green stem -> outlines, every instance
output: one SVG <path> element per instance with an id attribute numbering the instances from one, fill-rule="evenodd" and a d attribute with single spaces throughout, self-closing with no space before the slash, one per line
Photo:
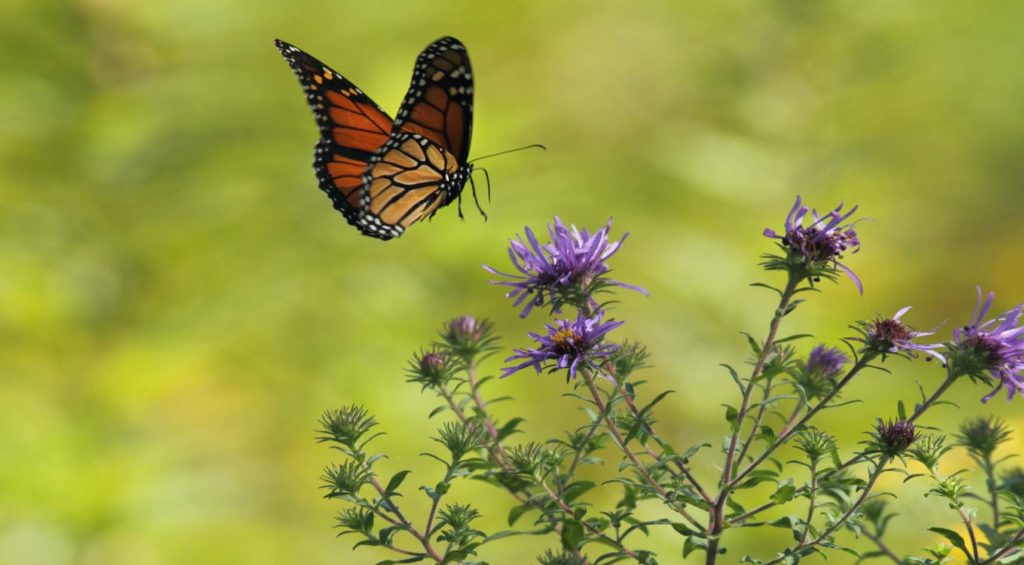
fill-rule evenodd
<path id="1" fill-rule="evenodd" d="M 902 560 L 883 542 L 880 536 L 869 533 L 871 532 L 863 531 L 864 535 L 876 545 L 881 552 L 895 563 L 901 564 Z"/>
<path id="2" fill-rule="evenodd" d="M 565 474 L 567 478 L 558 485 L 558 495 L 563 494 L 565 485 L 571 480 L 579 463 L 581 461 L 583 452 L 600 426 L 601 422 L 601 418 L 596 418 L 588 425 L 588 429 L 584 438 L 580 445 L 574 448 L 573 453 L 573 457 L 569 466 Z"/>
<path id="3" fill-rule="evenodd" d="M 999 559 L 1005 556 L 1015 549 L 1018 549 L 1017 545 L 1024 541 L 1024 528 L 1021 528 L 1009 542 L 1003 547 L 988 557 L 985 561 L 981 562 L 981 565 L 988 565 L 994 563 Z"/>
<path id="4" fill-rule="evenodd" d="M 992 508 L 993 516 L 993 527 L 998 531 L 1000 525 L 1001 519 L 998 501 L 998 494 L 997 483 L 995 477 L 995 465 L 991 459 L 991 454 L 986 454 L 984 465 L 984 469 L 986 476 L 986 486 L 990 495 L 990 504 Z"/>
<path id="5" fill-rule="evenodd" d="M 770 445 L 757 457 L 741 471 L 737 475 L 727 487 L 732 488 L 753 471 L 762 463 L 777 449 L 787 441 L 812 418 L 827 406 L 830 401 L 874 358 L 869 355 L 863 355 L 844 377 L 819 403 L 814 406 L 795 422 L 791 421 L 782 429 L 774 442 Z"/>
<path id="6" fill-rule="evenodd" d="M 760 427 L 767 410 L 767 400 L 770 396 L 772 385 L 772 379 L 768 378 L 765 383 L 763 397 L 750 432 L 746 439 L 742 443 L 739 454 L 736 460 L 741 463 L 749 450 Z"/>
<path id="7" fill-rule="evenodd" d="M 615 383 L 615 390 L 618 395 L 622 397 L 634 418 L 640 420 L 640 412 L 630 396 L 624 389 L 622 380 L 618 377 L 610 363 L 606 363 L 604 367 L 606 375 Z M 686 465 L 673 457 L 672 461 L 676 466 L 678 473 L 682 475 L 695 489 L 702 499 L 710 505 L 715 502 L 703 487 L 692 474 Z M 657 461 L 661 461 L 661 457 L 656 453 L 647 445 L 641 444 L 648 455 Z M 652 429 L 649 433 L 657 440 Z M 672 469 L 666 468 L 672 474 Z"/>
<path id="8" fill-rule="evenodd" d="M 772 349 L 782 320 L 786 314 L 801 279 L 791 274 L 781 295 L 779 304 L 770 323 L 768 334 L 757 358 L 755 365 L 743 394 L 742 401 L 737 413 L 736 428 L 730 437 L 721 482 L 721 489 L 710 512 L 708 530 L 711 535 L 706 552 L 706 565 L 714 565 L 717 558 L 720 536 L 724 528 L 724 513 L 729 495 L 735 457 L 740 434 L 750 405 L 750 400 L 758 378 Z"/>
<path id="9" fill-rule="evenodd" d="M 962 508 L 958 508 L 957 510 L 968 533 L 971 544 L 972 555 L 973 555 L 972 563 L 979 563 L 980 561 L 977 542 L 972 522 L 966 513 Z"/>
<path id="10" fill-rule="evenodd" d="M 585 520 L 579 520 L 580 523 L 595 536 L 633 558 L 638 559 L 637 554 L 624 546 L 621 542 L 610 537 L 602 532 Z M 542 488 L 548 495 L 568 517 L 575 519 L 575 514 L 572 508 L 561 499 L 544 480 L 540 480 L 539 483 Z"/>
<path id="11" fill-rule="evenodd" d="M 474 400 L 480 412 L 486 428 L 492 439 L 491 445 L 487 447 L 488 454 L 495 463 L 504 470 L 514 472 L 507 460 L 503 446 L 498 437 L 496 427 L 486 411 L 486 404 L 478 394 L 473 394 Z M 439 391 L 459 420 L 464 424 L 468 423 L 470 419 L 455 401 L 454 396 L 447 388 L 442 386 Z M 533 497 L 511 490 L 507 490 L 511 496 L 521 504 L 535 507 L 543 512 L 543 506 L 533 501 Z M 470 363 L 467 372 L 472 390 L 476 391 L 475 364 Z M 550 500 L 561 507 L 565 505 L 564 501 L 558 495 L 552 496 L 552 492 L 546 492 Z M 552 528 L 560 535 L 563 529 L 561 522 L 551 521 Z M 574 550 L 575 555 L 585 563 L 589 563 L 585 555 L 579 550 Z M 630 551 L 619 543 L 618 548 L 629 555 Z M 473 372 L 468 371 L 473 368 Z"/>
<path id="12" fill-rule="evenodd" d="M 817 489 L 817 476 L 816 461 L 812 461 L 810 466 L 811 482 L 809 496 L 809 503 L 807 515 L 804 526 L 803 532 L 799 541 L 800 544 L 805 543 L 809 534 L 815 508 Z"/>
<path id="13" fill-rule="evenodd" d="M 795 546 L 786 550 L 778 557 L 766 563 L 765 565 L 773 565 L 781 562 L 794 553 L 805 547 L 812 547 L 823 542 L 836 530 L 848 521 L 851 516 L 855 513 L 866 500 L 878 478 L 884 470 L 890 458 L 883 456 L 879 460 L 877 465 L 865 485 L 861 494 L 855 502 L 834 522 L 823 531 L 819 536 L 808 542 L 804 541 L 799 543 Z"/>
<path id="14" fill-rule="evenodd" d="M 606 404 L 594 380 L 593 375 L 589 369 L 584 369 L 580 371 L 602 418 L 606 426 L 614 438 L 619 448 L 627 457 L 644 480 L 665 502 L 670 507 L 698 528 L 702 528 L 701 524 L 679 504 L 671 501 L 669 494 L 651 474 L 645 465 L 639 461 L 636 455 L 628 445 L 610 414 L 611 404 Z"/>
<path id="15" fill-rule="evenodd" d="M 376 479 L 367 465 L 366 470 L 369 474 L 369 481 L 381 498 L 387 503 L 389 510 L 401 522 L 401 527 L 407 531 L 420 542 L 426 552 L 436 563 L 443 563 L 443 558 L 431 544 L 429 536 L 419 532 L 392 501 L 384 489 Z"/>

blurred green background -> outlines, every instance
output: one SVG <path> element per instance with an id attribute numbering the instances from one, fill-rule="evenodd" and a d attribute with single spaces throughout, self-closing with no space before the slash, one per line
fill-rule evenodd
<path id="1" fill-rule="evenodd" d="M 975 283 L 998 291 L 1000 308 L 1021 299 L 1024 186 L 1024 33 L 1024 4 L 1017 2 L 716 2 L 612 3 L 574 2 L 171 2 L 6 0 L 0 14 L 0 564 L 363 563 L 387 557 L 333 538 L 334 505 L 320 499 L 318 474 L 334 455 L 312 440 L 320 411 L 357 401 L 373 409 L 388 434 L 377 446 L 392 454 L 381 471 L 413 468 L 405 502 L 418 517 L 426 499 L 412 488 L 438 480 L 438 467 L 416 453 L 428 448 L 433 402 L 402 381 L 405 362 L 448 318 L 465 312 L 494 318 L 508 346 L 521 345 L 544 318 L 519 319 L 479 264 L 506 267 L 505 240 L 526 225 L 541 227 L 553 216 L 596 228 L 613 215 L 616 233 L 634 232 L 614 264 L 616 277 L 649 288 L 650 298 L 625 293 L 615 315 L 628 321 L 618 335 L 648 343 L 655 366 L 645 374 L 656 387 L 678 390 L 661 408 L 662 431 L 683 445 L 724 434 L 721 417 L 732 386 L 718 362 L 743 363 L 742 328 L 764 335 L 772 297 L 746 284 L 764 279 L 755 262 L 771 245 L 759 232 L 780 224 L 797 193 L 821 208 L 846 200 L 874 220 L 860 225 L 864 250 L 848 261 L 866 282 L 863 298 L 846 280 L 797 313 L 790 328 L 833 341 L 849 333 L 847 322 L 915 304 L 907 320 L 921 327 L 962 324 L 973 306 Z M 415 55 L 430 41 L 447 33 L 463 40 L 471 52 L 477 85 L 474 155 L 531 143 L 550 147 L 487 161 L 494 184 L 486 224 L 468 205 L 465 223 L 450 209 L 389 244 L 356 235 L 318 190 L 309 166 L 317 133 L 297 82 L 271 43 L 275 36 L 297 44 L 344 73 L 392 114 L 404 94 Z M 849 396 L 869 401 L 831 413 L 827 428 L 853 444 L 878 414 L 892 415 L 896 398 L 914 401 L 917 379 L 930 389 L 938 379 L 937 367 L 896 361 L 894 375 L 869 374 L 853 384 Z M 524 413 L 531 439 L 543 439 L 582 421 L 561 380 L 524 373 L 495 384 L 491 393 L 516 395 L 498 414 Z M 903 554 L 935 541 L 926 525 L 956 525 L 942 502 L 902 496 L 891 546 Z M 1021 426 L 1018 405 L 977 403 L 986 390 L 963 382 L 952 392 L 964 409 L 938 408 L 928 424 L 953 426 L 968 414 L 995 411 Z M 556 541 L 510 538 L 487 547 L 481 556 L 494 563 L 525 563 Z M 487 532 L 502 528 L 510 499 L 495 490 L 465 487 L 454 495 L 480 504 Z M 784 529 L 730 534 L 731 555 L 771 552 L 788 539 Z M 638 545 L 657 550 L 665 563 L 681 562 L 678 536 L 660 531 Z M 694 468 L 709 482 L 722 458 L 710 451 Z"/>

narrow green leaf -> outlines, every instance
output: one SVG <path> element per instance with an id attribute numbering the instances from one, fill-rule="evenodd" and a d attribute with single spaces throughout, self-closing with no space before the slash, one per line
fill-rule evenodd
<path id="1" fill-rule="evenodd" d="M 385 488 L 385 493 L 389 495 L 395 492 L 410 472 L 409 470 L 404 470 L 398 472 L 394 475 L 392 477 Z"/>
<path id="2" fill-rule="evenodd" d="M 971 554 L 965 542 L 960 534 L 954 531 L 948 529 L 937 527 L 932 527 L 928 530 L 937 533 L 943 536 L 966 555 L 971 560 Z"/>
<path id="3" fill-rule="evenodd" d="M 574 520 L 566 520 L 563 524 L 561 539 L 564 549 L 573 550 L 577 549 L 584 536 L 584 529 L 581 523 Z"/>

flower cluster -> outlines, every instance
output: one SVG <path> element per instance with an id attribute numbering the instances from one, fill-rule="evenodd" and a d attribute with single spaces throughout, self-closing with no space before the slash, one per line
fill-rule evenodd
<path id="1" fill-rule="evenodd" d="M 603 227 L 594 232 L 564 223 L 556 216 L 548 228 L 550 241 L 542 244 L 528 226 L 524 231 L 525 237 L 511 239 L 508 252 L 517 274 L 506 274 L 488 266 L 483 267 L 489 272 L 506 278 L 491 283 L 513 288 L 507 294 L 516 307 L 523 306 L 520 316 L 525 317 L 534 307 L 549 304 L 557 314 L 566 303 L 577 308 L 576 318 L 560 319 L 546 326 L 546 332 L 528 334 L 537 343 L 531 347 L 516 349 L 506 362 L 514 364 L 504 369 L 501 376 L 506 377 L 522 369 L 532 367 L 539 373 L 543 368 L 551 371 L 565 369 L 568 379 L 573 379 L 581 369 L 596 368 L 599 363 L 608 361 L 620 345 L 604 341 L 607 334 L 624 322 L 604 319 L 605 314 L 594 296 L 609 285 L 634 290 L 647 295 L 643 288 L 606 278 L 611 269 L 606 261 L 620 249 L 628 233 L 617 241 L 610 241 L 611 220 Z"/>
<path id="2" fill-rule="evenodd" d="M 845 254 L 861 249 L 851 208 L 820 215 L 797 199 L 780 232 L 765 230 L 782 251 L 762 263 L 768 271 L 786 271 L 786 285 L 754 284 L 779 294 L 765 335 L 747 334 L 749 370 L 724 365 L 738 389 L 735 401 L 724 404 L 728 434 L 720 445 L 722 474 L 710 480 L 703 476 L 716 462 L 691 463 L 713 444 L 675 445 L 659 403 L 670 397 L 667 389 L 647 397 L 648 380 L 632 376 L 647 364 L 644 345 L 610 337 L 624 322 L 611 318 L 597 296 L 615 286 L 646 293 L 642 288 L 609 279 L 609 262 L 626 239 L 609 240 L 611 222 L 594 232 L 555 219 L 548 227 L 549 241 L 541 242 L 530 228 L 508 244 L 514 275 L 487 268 L 524 318 L 537 306 L 549 306 L 553 316 L 540 331 L 528 333 L 531 345 L 513 349 L 498 374 L 504 378 L 526 369 L 562 374 L 573 391 L 564 402 L 581 402 L 585 418 L 559 436 L 512 442 L 525 419 L 498 420 L 488 406 L 507 397 L 488 398 L 481 390 L 502 384 L 481 364 L 499 349 L 492 322 L 467 315 L 451 319 L 439 330 L 440 337 L 411 358 L 407 379 L 441 400 L 429 417 L 448 413 L 433 439 L 444 451 L 423 454 L 441 464 L 439 480 L 419 483 L 432 504 L 421 527 L 399 509 L 402 485 L 410 470 L 400 470 L 387 479 L 379 472 L 393 460 L 369 450 L 378 421 L 356 404 L 323 414 L 319 439 L 337 449 L 348 461 L 328 466 L 322 478 L 329 497 L 353 505 L 337 517 L 342 533 L 358 535 L 360 543 L 394 550 L 404 562 L 431 560 L 435 563 L 468 562 L 482 544 L 514 534 L 557 534 L 562 550 L 539 556 L 540 563 L 591 563 L 593 550 L 603 552 L 596 561 L 654 563 L 653 553 L 635 546 L 639 533 L 664 525 L 681 536 L 682 557 L 701 550 L 714 565 L 737 528 L 769 523 L 791 529 L 791 541 L 773 557 L 729 556 L 729 562 L 792 563 L 815 552 L 844 547 L 839 537 L 845 528 L 861 534 L 895 562 L 939 565 L 958 549 L 972 563 L 996 563 L 1024 547 L 1024 469 L 1002 467 L 1011 426 L 993 416 L 967 420 L 952 439 L 935 426 L 933 407 L 953 404 L 946 395 L 961 376 L 995 386 L 983 402 L 1005 388 L 1009 398 L 1024 392 L 1024 305 L 990 316 L 995 296 L 980 291 L 973 313 L 945 342 L 931 342 L 938 329 L 923 332 L 903 321 L 911 307 L 853 324 L 856 334 L 842 338 L 845 350 L 820 342 L 802 357 L 798 340 L 807 335 L 781 328 L 820 279 L 837 280 L 844 273 L 863 291 L 860 279 L 843 263 Z M 859 448 L 843 446 L 822 414 L 852 403 L 850 381 L 875 369 L 892 372 L 892 358 L 937 360 L 946 373 L 940 382 L 921 384 L 921 400 L 896 399 L 895 418 L 878 418 Z M 898 556 L 881 540 L 893 514 L 878 493 L 880 476 L 903 471 L 907 480 L 930 480 L 926 495 L 944 498 L 964 526 L 929 528 L 952 544 L 928 550 L 936 559 Z M 465 478 L 505 490 L 518 504 L 508 513 L 509 530 L 486 534 L 474 526 L 482 512 L 473 505 L 444 500 Z M 948 453 L 961 448 L 984 476 L 987 493 L 976 491 L 965 469 L 950 470 Z M 609 450 L 619 455 L 617 475 L 599 484 L 578 472 L 582 466 L 610 462 Z M 622 490 L 622 498 L 607 512 L 596 508 L 606 499 L 586 494 L 611 484 Z M 537 513 L 532 531 L 515 530 L 518 518 Z M 979 522 L 976 503 L 990 505 L 992 522 Z M 796 460 L 780 456 L 784 448 L 795 448 Z M 785 517 L 773 519 L 760 512 L 769 510 Z M 662 504 L 638 504 L 651 498 Z"/>

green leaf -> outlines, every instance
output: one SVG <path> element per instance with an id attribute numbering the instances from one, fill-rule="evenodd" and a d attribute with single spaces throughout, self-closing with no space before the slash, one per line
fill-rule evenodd
<path id="1" fill-rule="evenodd" d="M 676 522 L 672 522 L 671 525 L 673 529 L 679 533 L 684 536 L 689 536 L 698 535 L 698 532 L 684 524 Z"/>
<path id="2" fill-rule="evenodd" d="M 775 342 L 776 345 L 792 341 L 794 341 L 809 337 L 813 337 L 813 334 L 795 334 L 792 335 L 776 339 Z"/>
<path id="3" fill-rule="evenodd" d="M 460 550 L 451 550 L 446 553 L 442 562 L 442 564 L 453 563 L 459 563 L 465 560 L 470 554 L 468 551 Z"/>
<path id="4" fill-rule="evenodd" d="M 905 405 L 901 399 L 897 404 L 897 413 L 899 420 L 906 420 L 906 414 Z"/>
<path id="5" fill-rule="evenodd" d="M 443 412 L 449 406 L 445 405 L 442 405 L 435 408 L 429 413 L 428 418 L 428 419 L 433 417 L 438 414 Z"/>
<path id="6" fill-rule="evenodd" d="M 563 498 L 565 502 L 570 502 L 592 489 L 596 486 L 596 483 L 592 481 L 577 481 L 566 487 L 563 493 Z"/>
<path id="7" fill-rule="evenodd" d="M 509 420 L 509 421 L 502 425 L 497 434 L 498 442 L 513 434 L 520 432 L 517 428 L 520 423 L 524 421 L 524 418 L 517 417 Z"/>
<path id="8" fill-rule="evenodd" d="M 510 527 L 514 526 L 515 522 L 526 512 L 530 510 L 530 506 L 518 506 L 511 509 L 508 516 L 508 523 Z"/>
<path id="9" fill-rule="evenodd" d="M 577 549 L 584 536 L 584 528 L 578 521 L 572 520 L 566 520 L 563 524 L 561 536 L 561 541 L 565 549 L 572 550 Z"/>
<path id="10" fill-rule="evenodd" d="M 758 341 L 751 335 L 745 332 L 741 332 L 747 339 L 749 345 L 751 349 L 755 356 L 761 354 L 761 347 Z"/>
<path id="11" fill-rule="evenodd" d="M 389 481 L 385 489 L 385 493 L 389 495 L 395 492 L 410 472 L 409 470 L 403 470 L 395 474 Z"/>
<path id="12" fill-rule="evenodd" d="M 948 529 L 937 527 L 932 527 L 928 530 L 937 533 L 943 536 L 966 555 L 971 560 L 971 554 L 962 536 L 956 532 Z"/>
<path id="13" fill-rule="evenodd" d="M 735 433 L 738 427 L 738 410 L 734 407 L 730 405 L 725 404 L 726 412 L 725 417 L 730 426 Z"/>
<path id="14" fill-rule="evenodd" d="M 772 500 L 778 504 L 783 504 L 791 500 L 795 494 L 796 490 L 793 479 L 786 479 L 779 482 L 777 490 L 771 495 Z"/>
<path id="15" fill-rule="evenodd" d="M 722 364 L 721 366 L 727 369 L 731 377 L 739 389 L 740 393 L 744 392 L 744 387 L 742 381 L 740 377 L 734 368 L 726 364 Z"/>
<path id="16" fill-rule="evenodd" d="M 387 560 L 379 562 L 375 565 L 395 565 L 399 564 L 412 563 L 424 560 L 427 556 L 424 554 L 418 554 L 411 557 L 405 559 L 399 560 Z"/>
<path id="17" fill-rule="evenodd" d="M 695 536 L 690 536 L 685 539 L 682 550 L 682 555 L 684 558 L 697 549 L 702 549 L 707 550 L 709 542 L 707 538 Z"/>

